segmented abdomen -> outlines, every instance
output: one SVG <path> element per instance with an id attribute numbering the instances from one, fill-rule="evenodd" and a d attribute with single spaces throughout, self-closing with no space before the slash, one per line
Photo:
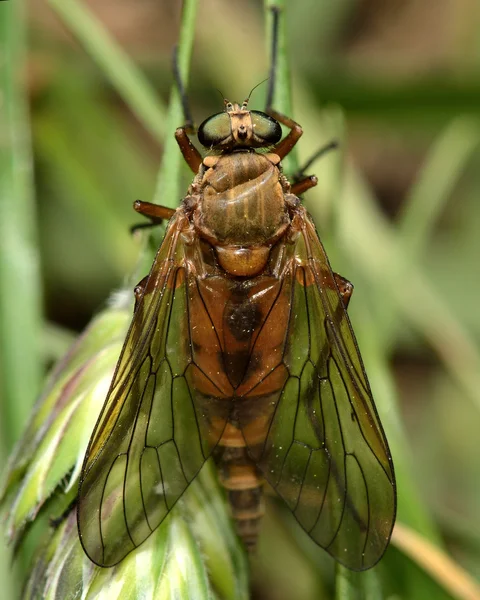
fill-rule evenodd
<path id="1" fill-rule="evenodd" d="M 248 455 L 243 436 L 238 428 L 229 423 L 223 435 L 215 452 L 215 460 L 217 464 L 220 482 L 226 490 L 232 517 L 235 522 L 237 533 L 242 540 L 246 548 L 249 552 L 254 550 L 257 542 L 261 518 L 264 514 L 264 508 L 263 487 L 264 481 L 259 471 Z"/>

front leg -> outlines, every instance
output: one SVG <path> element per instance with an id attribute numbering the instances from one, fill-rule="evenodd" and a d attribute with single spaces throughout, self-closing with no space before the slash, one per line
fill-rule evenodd
<path id="1" fill-rule="evenodd" d="M 300 138 L 303 133 L 302 127 L 292 119 L 270 107 L 265 111 L 280 123 L 291 129 L 287 136 L 276 145 L 270 152 L 276 154 L 282 161 L 285 156 L 289 154 Z"/>
<path id="2" fill-rule="evenodd" d="M 197 174 L 202 163 L 202 159 L 201 155 L 188 136 L 188 125 L 186 126 L 177 128 L 175 132 L 175 137 L 184 158 L 184 159 L 193 172 L 193 173 Z"/>

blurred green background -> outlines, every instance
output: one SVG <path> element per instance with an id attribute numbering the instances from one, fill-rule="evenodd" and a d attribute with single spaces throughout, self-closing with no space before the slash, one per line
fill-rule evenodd
<path id="1" fill-rule="evenodd" d="M 312 166 L 321 183 L 304 196 L 335 269 L 356 284 L 350 312 L 397 469 L 399 481 L 399 519 L 433 541 L 475 578 L 480 578 L 480 310 L 480 6 L 476 0 L 299 0 L 285 3 L 286 41 L 292 76 L 293 116 L 305 129 L 297 154 L 300 163 L 325 142 L 338 138 L 342 148 Z M 21 423 L 39 390 L 46 368 L 65 351 L 73 332 L 79 332 L 132 273 L 142 244 L 128 230 L 140 220 L 131 207 L 134 199 L 153 200 L 174 206 L 182 199 L 155 197 L 166 106 L 172 83 L 171 54 L 178 37 L 181 3 L 164 0 L 91 0 L 83 2 L 149 81 L 155 94 L 134 110 L 127 94 L 121 92 L 122 75 L 111 74 L 101 63 L 102 51 L 82 44 L 72 30 L 81 20 L 65 23 L 69 2 L 30 0 L 16 16 L 11 2 L 1 3 L 2 44 L 21 78 L 21 88 L 29 108 L 12 120 L 3 96 L 1 221 L 3 269 L 0 274 L 3 339 L 2 397 L 3 457 L 22 428 Z M 224 107 L 216 88 L 233 100 L 243 100 L 253 86 L 269 75 L 263 2 L 204 0 L 199 3 L 189 89 L 196 124 Z M 268 600 L 333 598 L 332 566 L 272 501 L 253 574 L 254 597 Z M 383 598 L 453 598 L 401 552 L 392 547 L 379 568 L 384 587 Z M 6 404 L 16 393 L 6 385 L 7 326 L 15 320 L 20 339 L 33 333 L 36 347 L 18 345 L 13 360 L 23 351 L 26 368 L 34 358 L 33 377 L 20 407 Z M 8 265 L 14 265 L 23 247 L 39 258 L 44 318 L 30 329 L 25 301 L 35 304 L 35 265 L 17 287 L 8 282 Z M 22 135 L 19 143 L 20 167 L 13 168 L 13 179 L 26 177 L 18 194 L 35 202 L 19 204 L 22 215 L 10 215 L 15 198 L 6 184 L 13 162 L 8 159 L 7 129 L 16 122 Z M 18 246 L 7 244 L 13 222 L 25 227 Z M 262 110 L 267 86 L 262 86 L 253 93 L 251 106 Z M 30 134 L 35 196 L 29 196 L 28 173 Z M 22 23 L 29 39 L 22 44 Z"/>

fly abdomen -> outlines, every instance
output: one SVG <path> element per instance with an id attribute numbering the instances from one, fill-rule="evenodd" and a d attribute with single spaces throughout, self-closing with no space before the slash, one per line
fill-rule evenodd
<path id="1" fill-rule="evenodd" d="M 228 490 L 228 498 L 236 528 L 237 533 L 242 540 L 248 552 L 253 552 L 256 547 L 260 526 L 260 522 L 264 514 L 263 483 L 257 483 L 256 487 L 244 490 Z"/>
<path id="2" fill-rule="evenodd" d="M 264 514 L 263 485 L 264 481 L 258 469 L 248 455 L 243 437 L 237 428 L 231 427 L 228 438 L 224 440 L 225 446 L 218 446 L 215 457 L 218 468 L 220 482 L 226 490 L 232 517 L 235 522 L 237 533 L 242 540 L 247 550 L 251 552 L 255 549 L 257 541 L 260 521 Z M 241 446 L 232 446 L 233 439 L 231 434 L 233 429 L 238 431 L 239 437 L 238 442 L 244 444 Z"/>

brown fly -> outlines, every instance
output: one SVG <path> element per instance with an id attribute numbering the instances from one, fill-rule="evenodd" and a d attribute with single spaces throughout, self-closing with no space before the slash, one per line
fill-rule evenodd
<path id="1" fill-rule="evenodd" d="M 176 211 L 137 201 L 135 209 L 154 220 L 170 217 L 169 225 L 148 277 L 137 286 L 134 315 L 107 398 L 89 444 L 81 477 L 78 507 L 79 532 L 86 554 L 100 566 L 113 566 L 139 545 L 159 526 L 210 456 L 215 459 L 239 533 L 248 548 L 254 547 L 263 510 L 263 486 L 268 481 L 312 539 L 343 564 L 356 571 L 370 568 L 380 559 L 388 545 L 395 518 L 396 498 L 393 464 L 346 310 L 353 286 L 332 271 L 312 221 L 297 196 L 317 182 L 312 176 L 291 184 L 279 165 L 303 133 L 295 121 L 270 109 L 266 113 L 248 109 L 248 99 L 240 105 L 225 100 L 225 110 L 207 119 L 198 130 L 198 140 L 210 152 L 203 158 L 190 141 L 185 126 L 175 133 L 180 150 L 195 176 L 180 207 Z M 283 140 L 280 122 L 291 130 Z"/>

